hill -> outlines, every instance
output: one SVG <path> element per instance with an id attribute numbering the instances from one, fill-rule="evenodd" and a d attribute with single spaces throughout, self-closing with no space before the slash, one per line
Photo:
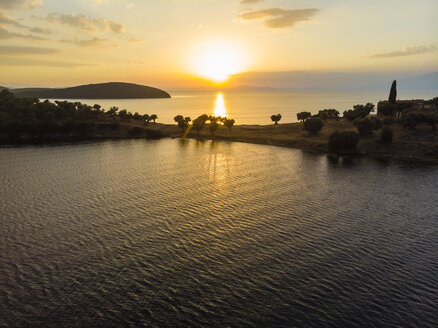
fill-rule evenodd
<path id="1" fill-rule="evenodd" d="M 66 88 L 59 89 L 51 88 L 34 88 L 10 89 L 17 97 L 26 98 L 55 99 L 119 99 L 142 98 L 171 98 L 170 94 L 160 89 L 136 84 L 116 82 L 109 82 L 111 83 L 92 84 Z"/>

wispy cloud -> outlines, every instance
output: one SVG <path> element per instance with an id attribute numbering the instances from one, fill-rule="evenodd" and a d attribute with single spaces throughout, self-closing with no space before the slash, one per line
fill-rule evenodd
<path id="1" fill-rule="evenodd" d="M 437 50 L 436 46 L 432 45 L 433 46 L 424 46 L 406 47 L 400 50 L 384 53 L 379 53 L 369 56 L 368 58 L 374 59 L 383 58 L 390 58 L 406 56 L 410 56 L 423 54 L 436 51 Z"/>
<path id="2" fill-rule="evenodd" d="M 16 8 L 33 9 L 39 7 L 43 4 L 43 0 L 0 0 L 0 9 L 9 9 Z"/>
<path id="3" fill-rule="evenodd" d="M 4 13 L 0 11 L 0 26 L 3 25 L 9 25 L 20 28 L 26 28 L 28 27 L 14 20 L 9 17 Z"/>
<path id="4" fill-rule="evenodd" d="M 304 21 L 308 21 L 320 10 L 315 8 L 305 9 L 293 9 L 289 10 L 280 8 L 271 8 L 262 10 L 250 11 L 244 12 L 237 17 L 243 20 L 247 20 L 264 19 L 264 25 L 268 28 L 278 29 L 282 28 L 293 27 L 296 23 Z"/>
<path id="5" fill-rule="evenodd" d="M 243 0 L 239 3 L 242 4 L 251 4 L 261 2 L 266 0 Z"/>
<path id="6" fill-rule="evenodd" d="M 0 46 L 0 55 L 25 55 L 46 54 L 53 54 L 58 52 L 58 50 L 53 48 L 28 47 L 22 46 Z"/>
<path id="7" fill-rule="evenodd" d="M 72 68 L 84 66 L 93 66 L 92 64 L 80 63 L 68 62 L 58 61 L 42 60 L 27 58 L 7 57 L 3 57 L 0 62 L 0 66 L 38 66 L 47 67 L 68 68 Z"/>
<path id="8" fill-rule="evenodd" d="M 114 47 L 118 45 L 112 43 L 111 40 L 104 38 L 92 37 L 94 38 L 86 39 L 71 39 L 61 40 L 61 42 L 74 44 L 79 46 L 82 47 L 88 47 L 101 48 Z"/>
<path id="9" fill-rule="evenodd" d="M 95 18 L 80 14 L 76 15 L 76 14 L 67 15 L 65 14 L 51 13 L 42 19 L 50 23 L 58 23 L 58 24 L 71 26 L 87 32 L 101 32 L 110 31 L 116 34 L 122 33 L 126 30 L 123 25 L 112 21 L 99 18 Z"/>
<path id="10" fill-rule="evenodd" d="M 7 30 L 0 26 L 0 40 L 11 39 L 25 39 L 38 41 L 42 41 L 47 40 L 47 39 L 37 36 L 30 34 L 26 34 L 15 32 L 11 32 Z"/>
<path id="11" fill-rule="evenodd" d="M 52 31 L 49 29 L 37 27 L 32 27 L 34 28 L 30 28 L 30 31 L 34 33 L 43 34 L 52 34 Z"/>

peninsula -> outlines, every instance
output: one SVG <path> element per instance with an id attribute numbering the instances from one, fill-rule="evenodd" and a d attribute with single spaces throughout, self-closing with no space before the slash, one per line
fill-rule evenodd
<path id="1" fill-rule="evenodd" d="M 418 111 L 406 112 L 401 118 L 386 116 L 379 112 L 386 112 L 388 104 L 384 104 L 378 109 L 378 115 L 370 114 L 374 106 L 371 104 L 354 106 L 354 110 L 344 111 L 343 117 L 339 117 L 339 112 L 333 109 L 323 110 L 312 116 L 311 113 L 298 113 L 300 117 L 304 114 L 311 116 L 299 123 L 293 123 L 262 125 L 234 125 L 234 120 L 225 118 L 202 115 L 191 122 L 190 118 L 184 118 L 180 115 L 175 116 L 175 121 L 179 124 L 165 124 L 157 123 L 158 118 L 156 114 L 144 114 L 134 113 L 114 107 L 104 110 L 98 105 L 91 106 L 77 102 L 59 101 L 51 102 L 47 100 L 42 102 L 34 98 L 19 98 L 7 90 L 1 90 L 0 95 L 0 144 L 32 144 L 56 142 L 74 142 L 82 140 L 94 140 L 136 138 L 195 138 L 199 140 L 221 140 L 245 142 L 299 148 L 309 152 L 333 154 L 347 156 L 366 155 L 377 158 L 426 163 L 438 164 L 438 133 L 435 128 L 438 118 L 433 110 L 425 114 Z M 335 133 L 347 133 L 348 138 L 352 137 L 352 147 L 337 152 L 330 149 L 330 140 Z M 426 103 L 436 106 L 438 97 Z M 311 122 L 316 122 L 317 129 L 312 132 Z M 279 115 L 273 115 L 271 119 L 280 120 Z M 406 105 L 400 102 L 395 108 Z"/>

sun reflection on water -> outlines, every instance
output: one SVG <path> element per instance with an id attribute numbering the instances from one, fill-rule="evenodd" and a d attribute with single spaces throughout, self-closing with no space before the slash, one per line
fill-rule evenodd
<path id="1" fill-rule="evenodd" d="M 213 111 L 214 115 L 215 116 L 227 117 L 227 110 L 225 100 L 223 93 L 219 92 L 220 93 L 217 93 Z"/>

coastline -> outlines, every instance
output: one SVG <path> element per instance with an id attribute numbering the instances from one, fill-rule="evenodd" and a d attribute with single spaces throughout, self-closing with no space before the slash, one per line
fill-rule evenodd
<path id="1" fill-rule="evenodd" d="M 328 151 L 328 139 L 331 133 L 338 131 L 357 131 L 356 127 L 349 121 L 342 119 L 338 121 L 327 121 L 321 131 L 316 135 L 311 135 L 303 129 L 303 123 L 285 123 L 277 125 L 236 125 L 231 130 L 221 125 L 213 137 L 208 130 L 208 125 L 198 134 L 191 130 L 186 137 L 192 139 L 241 142 L 293 148 L 316 154 L 326 154 L 334 158 L 338 158 Z M 379 131 L 369 136 L 361 138 L 356 151 L 346 154 L 347 157 L 366 156 L 385 161 L 396 161 L 434 165 L 438 165 L 438 133 L 426 125 L 419 125 L 416 130 L 409 130 L 394 122 L 390 127 L 394 132 L 394 141 L 388 145 L 380 142 Z M 106 122 L 97 123 L 92 133 L 80 135 L 50 135 L 40 139 L 29 135 L 22 135 L 13 139 L 0 136 L 0 146 L 34 145 L 107 140 L 136 139 L 182 138 L 185 133 L 175 125 L 170 124 L 150 123 L 146 125 L 132 120 L 128 122 L 118 121 L 119 129 L 102 128 Z"/>

